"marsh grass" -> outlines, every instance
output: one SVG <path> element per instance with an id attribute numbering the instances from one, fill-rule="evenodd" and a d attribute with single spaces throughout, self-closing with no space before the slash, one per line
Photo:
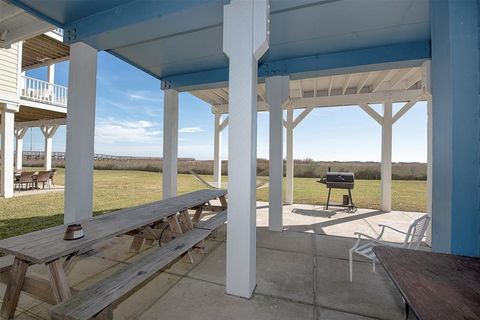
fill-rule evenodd
<path id="1" fill-rule="evenodd" d="M 94 170 L 94 192 L 93 197 L 94 215 L 96 215 L 161 199 L 162 191 L 162 177 L 160 173 L 140 171 L 118 170 Z M 0 198 L 0 238 L 5 238 L 57 225 L 63 223 L 63 192 L 50 193 L 25 196 L 8 199 Z M 403 181 L 393 180 L 393 210 L 425 212 L 426 200 L 426 181 Z M 327 194 L 325 186 L 317 183 L 315 178 L 295 178 L 294 193 L 295 203 L 316 204 L 324 204 Z M 380 201 L 380 180 L 356 180 L 353 198 L 358 207 L 367 208 L 378 208 Z M 178 174 L 178 193 L 185 193 L 204 188 L 205 187 L 189 174 Z M 257 196 L 258 200 L 268 201 L 268 188 L 258 189 Z M 64 169 L 59 169 L 55 179 L 56 184 L 64 185 Z M 337 190 L 331 194 L 337 201 L 341 201 L 341 196 L 344 192 Z M 212 177 L 207 175 L 203 177 L 208 181 L 212 181 Z M 34 167 L 27 170 L 35 170 Z"/>

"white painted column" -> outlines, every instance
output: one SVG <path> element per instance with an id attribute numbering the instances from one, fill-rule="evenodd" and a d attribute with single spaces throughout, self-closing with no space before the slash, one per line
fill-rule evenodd
<path id="1" fill-rule="evenodd" d="M 44 170 L 49 171 L 47 170 L 51 170 L 52 166 L 52 143 L 53 137 L 56 132 L 59 126 L 55 125 L 53 126 L 45 126 L 41 127 L 41 130 L 43 134 L 45 139 L 44 156 Z"/>
<path id="2" fill-rule="evenodd" d="M 228 165 L 229 169 L 228 198 L 227 250 L 226 259 L 226 290 L 227 294 L 250 298 L 256 285 L 256 172 L 257 106 L 257 89 L 258 59 L 268 50 L 268 0 L 232 0 L 230 4 L 224 6 L 223 49 L 229 58 L 229 150 Z"/>
<path id="3" fill-rule="evenodd" d="M 391 204 L 392 196 L 391 198 L 392 178 L 392 126 L 393 122 L 392 109 L 392 102 L 388 101 L 383 103 L 383 119 L 382 132 L 381 177 L 381 210 L 387 212 L 391 211 Z"/>
<path id="4" fill-rule="evenodd" d="M 0 127 L 1 143 L 1 172 L 0 195 L 6 198 L 9 198 L 13 197 L 14 189 L 14 138 L 15 140 L 14 131 L 14 122 L 15 112 L 18 112 L 20 106 L 13 104 L 5 104 L 0 108 L 1 112 L 1 123 Z"/>
<path id="5" fill-rule="evenodd" d="M 16 152 L 15 163 L 15 170 L 19 170 L 18 171 L 22 170 L 23 164 L 23 140 L 25 135 L 28 130 L 28 128 L 24 127 L 20 128 L 16 128 L 15 131 L 16 144 L 15 148 Z"/>
<path id="6" fill-rule="evenodd" d="M 285 202 L 290 205 L 293 204 L 293 198 L 294 176 L 294 170 L 293 147 L 294 121 L 294 113 L 293 115 L 294 110 L 292 108 L 288 108 L 287 112 L 286 131 L 286 192 L 286 197 Z"/>
<path id="7" fill-rule="evenodd" d="M 68 97 L 68 111 L 66 133 L 66 152 L 64 222 L 69 223 L 92 217 L 93 205 L 93 179 L 94 145 L 95 115 L 97 59 L 97 50 L 81 42 L 71 44 L 70 49 L 69 80 L 68 85 L 69 90 Z"/>
<path id="8" fill-rule="evenodd" d="M 221 154 L 222 132 L 221 126 L 222 120 L 222 114 L 214 114 L 214 171 L 214 181 L 218 188 L 221 188 L 221 169 L 222 163 Z"/>
<path id="9" fill-rule="evenodd" d="M 53 102 L 55 100 L 54 93 L 54 89 L 53 85 L 55 82 L 55 65 L 53 64 L 47 66 L 47 80 L 50 85 L 49 86 L 49 94 Z"/>
<path id="10" fill-rule="evenodd" d="M 432 176 L 433 168 L 432 164 L 433 156 L 433 120 L 432 99 L 428 99 L 427 102 L 427 209 L 427 214 L 432 218 Z M 425 93 L 431 94 L 431 61 L 429 60 L 423 64 L 423 74 L 422 81 L 424 84 L 424 89 Z M 430 223 L 427 229 L 426 236 L 426 243 L 431 246 L 431 240 L 432 236 L 431 232 L 432 228 L 432 223 Z"/>
<path id="11" fill-rule="evenodd" d="M 171 89 L 164 90 L 164 111 L 163 134 L 163 199 L 166 199 L 175 196 L 177 192 L 177 172 L 178 150 L 178 92 Z"/>
<path id="12" fill-rule="evenodd" d="M 289 93 L 289 76 L 276 76 L 266 78 L 266 99 L 269 106 L 269 115 L 270 119 L 269 124 L 270 131 L 269 136 L 270 143 L 269 144 L 269 231 L 282 231 L 283 229 L 283 167 L 283 106 L 288 101 Z"/>
<path id="13" fill-rule="evenodd" d="M 433 168 L 432 164 L 433 154 L 433 133 L 432 110 L 432 101 L 428 99 L 427 104 L 427 214 L 432 218 L 432 178 Z M 426 234 L 426 243 L 431 246 L 431 242 L 432 236 L 431 232 L 432 230 L 432 223 L 430 223 L 427 229 Z"/>
<path id="14" fill-rule="evenodd" d="M 51 170 L 52 166 L 52 138 L 50 137 L 45 137 L 44 156 L 44 170 L 49 171 L 47 170 Z"/>

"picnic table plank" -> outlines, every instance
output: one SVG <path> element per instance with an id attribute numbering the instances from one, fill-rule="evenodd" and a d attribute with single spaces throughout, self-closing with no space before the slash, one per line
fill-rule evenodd
<path id="1" fill-rule="evenodd" d="M 215 216 L 211 217 L 205 221 L 201 221 L 194 227 L 197 228 L 210 230 L 214 230 L 216 229 L 222 225 L 227 221 L 227 210 L 224 210 L 224 211 L 217 213 Z"/>
<path id="2" fill-rule="evenodd" d="M 428 252 L 413 250 L 377 246 L 372 249 L 405 299 L 409 307 L 420 320 L 433 320 L 480 319 L 480 258 Z"/>
<path id="3" fill-rule="evenodd" d="M 12 267 L 14 260 L 15 257 L 11 255 L 6 256 L 0 257 L 0 273 L 8 270 Z"/>
<path id="4" fill-rule="evenodd" d="M 98 313 L 98 310 L 102 310 L 106 308 L 159 271 L 161 269 L 186 252 L 197 243 L 208 236 L 212 230 L 198 229 L 193 229 L 168 243 L 164 246 L 156 248 L 150 253 L 141 258 L 133 264 L 125 266 L 122 269 L 98 282 L 63 303 L 52 308 L 49 313 L 53 319 L 89 319 Z"/>
<path id="5" fill-rule="evenodd" d="M 81 222 L 85 234 L 84 238 L 73 241 L 67 241 L 63 240 L 65 225 L 58 226 L 7 239 L 0 240 L 0 252 L 14 255 L 24 260 L 34 263 L 47 263 L 61 257 L 89 247 L 99 242 L 155 222 L 160 219 L 165 218 L 177 212 L 204 204 L 213 199 L 220 198 L 223 204 L 226 190 L 213 190 L 205 189 L 163 200 L 117 211 L 112 213 L 99 216 Z"/>

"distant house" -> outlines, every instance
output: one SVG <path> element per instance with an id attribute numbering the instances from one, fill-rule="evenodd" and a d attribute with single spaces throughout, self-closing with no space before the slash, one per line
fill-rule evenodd
<path id="1" fill-rule="evenodd" d="M 44 170 L 51 170 L 52 139 L 58 127 L 65 124 L 67 109 L 67 87 L 55 84 L 55 64 L 69 59 L 70 47 L 62 43 L 63 31 L 34 17 L 21 9 L 0 0 L 0 10 L 2 14 L 0 21 L 1 40 L 0 45 L 0 85 L 1 135 L 2 139 L 0 195 L 6 198 L 13 196 L 13 181 L 14 171 L 22 171 L 22 160 L 23 140 L 28 128 L 39 127 L 45 136 L 45 153 Z M 47 81 L 33 78 L 26 76 L 26 71 L 41 67 L 48 67 Z"/>

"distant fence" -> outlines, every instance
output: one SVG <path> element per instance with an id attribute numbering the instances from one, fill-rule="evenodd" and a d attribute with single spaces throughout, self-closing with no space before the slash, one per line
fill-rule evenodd
<path id="1" fill-rule="evenodd" d="M 126 156 L 122 156 L 101 154 L 95 153 L 94 158 L 95 161 L 133 161 L 137 160 L 154 161 L 160 161 L 163 159 L 160 157 L 144 157 Z M 46 154 L 42 151 L 23 151 L 23 158 L 26 160 L 43 160 Z M 52 160 L 65 160 L 65 152 L 52 152 Z M 195 158 L 179 158 L 178 161 L 195 161 Z"/>
<path id="2" fill-rule="evenodd" d="M 350 172 L 354 172 L 356 178 L 364 180 L 379 180 L 381 177 L 380 166 L 382 165 L 378 162 L 354 162 L 318 161 L 307 159 L 303 160 L 295 160 L 294 177 L 313 178 L 319 178 L 325 175 L 330 167 L 333 171 Z M 100 154 L 94 154 L 94 168 L 101 170 L 134 170 L 154 172 L 162 172 L 163 168 L 163 162 L 161 157 L 145 157 L 119 156 Z M 397 180 L 426 180 L 426 169 L 427 165 L 424 163 L 392 163 L 392 179 Z M 199 174 L 212 175 L 213 171 L 214 165 L 212 160 L 197 160 L 193 158 L 178 158 L 178 173 L 187 174 L 192 170 Z M 40 151 L 26 151 L 23 153 L 24 159 L 24 166 L 43 166 L 44 152 Z M 65 166 L 65 152 L 55 152 L 52 154 L 53 166 L 57 168 L 61 168 Z M 257 159 L 257 174 L 268 175 L 269 161 L 265 159 Z M 228 175 L 228 159 L 222 162 L 222 175 Z M 286 169 L 286 163 L 284 163 L 284 173 Z"/>

